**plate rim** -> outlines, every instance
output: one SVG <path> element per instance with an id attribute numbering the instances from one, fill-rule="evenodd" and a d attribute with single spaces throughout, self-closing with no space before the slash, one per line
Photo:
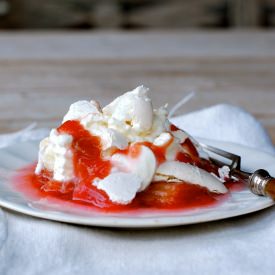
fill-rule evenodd
<path id="1" fill-rule="evenodd" d="M 206 217 L 202 218 L 199 216 L 196 218 L 185 220 L 186 216 L 173 216 L 169 217 L 163 216 L 153 218 L 153 217 L 130 218 L 124 217 L 105 216 L 103 217 L 84 217 L 78 218 L 74 215 L 65 214 L 64 218 L 58 217 L 51 213 L 45 212 L 38 212 L 25 209 L 20 206 L 15 206 L 11 204 L 13 203 L 3 201 L 0 197 L 0 206 L 6 209 L 11 210 L 18 213 L 37 218 L 41 219 L 45 219 L 51 221 L 55 221 L 65 223 L 81 225 L 102 227 L 115 228 L 119 228 L 144 229 L 169 227 L 190 225 L 193 224 L 198 224 L 232 218 L 240 216 L 257 212 L 273 206 L 275 202 L 269 200 L 263 205 L 258 206 L 247 211 L 237 211 L 229 215 L 225 214 L 221 215 L 215 214 L 210 219 Z M 161 221 L 165 218 L 165 222 Z"/>

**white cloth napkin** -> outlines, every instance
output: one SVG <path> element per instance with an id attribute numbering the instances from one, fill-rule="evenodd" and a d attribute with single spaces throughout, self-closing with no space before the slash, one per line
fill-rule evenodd
<path id="1" fill-rule="evenodd" d="M 249 113 L 239 107 L 227 104 L 221 104 L 208 108 L 171 119 L 178 127 L 185 130 L 193 136 L 222 141 L 232 142 L 254 148 L 259 149 L 268 153 L 275 153 L 275 148 L 268 134 L 259 121 L 258 121 Z"/>
<path id="2" fill-rule="evenodd" d="M 0 211 L 0 274 L 6 275 L 29 274 L 101 274 L 190 274 L 235 274 L 274 274 L 275 266 L 274 256 L 275 250 L 275 218 L 274 207 L 259 212 L 235 218 L 213 222 L 173 228 L 145 230 L 127 230 L 109 229 L 71 225 L 34 218 L 5 210 Z M 246 145 L 274 154 L 275 151 L 269 137 L 258 121 L 242 109 L 227 105 L 219 105 L 172 119 L 175 123 L 194 135 L 212 139 L 229 141 Z M 22 140 L 40 138 L 46 134 L 45 130 L 27 130 L 14 134 L 0 136 L 0 148 Z"/>

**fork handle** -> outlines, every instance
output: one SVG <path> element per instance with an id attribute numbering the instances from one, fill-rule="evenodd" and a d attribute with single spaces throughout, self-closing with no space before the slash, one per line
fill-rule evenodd
<path id="1" fill-rule="evenodd" d="M 251 191 L 255 194 L 264 196 L 268 196 L 275 200 L 275 178 L 272 177 L 266 170 L 260 169 L 251 174 L 248 181 Z"/>

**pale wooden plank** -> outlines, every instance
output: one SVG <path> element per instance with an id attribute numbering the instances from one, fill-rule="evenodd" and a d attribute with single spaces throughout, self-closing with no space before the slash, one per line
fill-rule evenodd
<path id="1" fill-rule="evenodd" d="M 142 83 L 152 87 L 152 95 L 157 105 L 168 102 L 172 105 L 185 94 L 190 91 L 197 91 L 197 96 L 182 110 L 186 112 L 214 104 L 225 102 L 239 105 L 247 109 L 261 119 L 267 125 L 275 116 L 274 104 L 275 100 L 274 86 L 275 82 L 272 73 L 266 75 L 264 67 L 268 62 L 261 63 L 257 58 L 254 62 L 243 61 L 241 65 L 239 60 L 234 63 L 233 59 L 204 60 L 184 60 L 175 62 L 167 60 L 164 64 L 160 61 L 154 61 L 141 63 L 132 61 L 124 62 L 109 62 L 99 63 L 75 61 L 69 67 L 67 62 L 33 62 L 12 62 L 7 66 L 0 66 L 0 87 L 1 99 L 0 103 L 1 115 L 0 121 L 8 121 L 12 129 L 25 125 L 33 121 L 38 121 L 41 126 L 52 125 L 58 121 L 65 112 L 71 102 L 85 98 L 96 98 L 105 103 L 121 93 Z M 275 61 L 268 60 L 270 69 L 275 70 Z M 20 105 L 20 113 L 15 111 Z M 7 128 L 2 124 L 3 130 Z"/>
<path id="2" fill-rule="evenodd" d="M 156 40 L 163 41 L 174 36 L 181 40 L 181 33 L 167 34 L 155 33 L 151 41 L 147 33 L 129 36 L 128 44 L 121 43 L 120 59 L 112 46 L 105 48 L 107 56 L 96 55 L 93 51 L 82 54 L 77 45 L 89 41 L 99 41 L 106 35 L 115 45 L 119 41 L 126 41 L 127 34 L 118 35 L 108 34 L 81 35 L 67 34 L 57 36 L 57 34 L 10 34 L 0 35 L 0 41 L 6 41 L 0 47 L 0 132 L 19 129 L 36 120 L 39 126 L 51 127 L 57 125 L 70 103 L 79 99 L 94 98 L 99 100 L 105 104 L 123 92 L 143 83 L 152 89 L 152 96 L 156 105 L 160 105 L 167 102 L 173 105 L 184 95 L 192 90 L 196 91 L 197 96 L 184 107 L 182 112 L 188 112 L 200 108 L 224 102 L 242 106 L 255 115 L 268 128 L 275 142 L 275 111 L 274 107 L 275 97 L 275 56 L 273 52 L 273 45 L 269 44 L 273 39 L 273 33 L 261 33 L 253 39 L 265 38 L 261 43 L 248 45 L 240 43 L 241 50 L 236 51 L 232 48 L 232 44 L 222 49 L 215 55 L 211 48 L 214 42 L 206 38 L 205 34 L 182 33 L 185 43 L 185 51 L 181 50 L 181 44 L 169 44 L 164 55 L 159 55 L 164 49 L 162 45 L 156 50 L 157 54 L 150 54 L 150 48 L 149 43 Z M 11 47 L 9 55 L 3 57 L 3 53 L 14 39 L 22 46 L 29 37 L 28 45 L 33 48 L 38 35 L 46 44 L 38 46 L 38 52 L 42 55 L 32 55 L 29 48 L 26 53 Z M 54 44 L 64 45 L 68 38 L 81 39 L 62 56 L 56 56 Z M 140 50 L 136 57 L 126 49 L 130 42 L 142 36 L 145 50 Z M 203 46 L 192 50 L 190 44 L 195 41 L 205 41 Z M 216 42 L 225 37 L 224 34 L 215 33 Z M 240 33 L 229 33 L 233 40 L 240 36 Z M 250 37 L 251 32 L 244 32 L 244 36 Z M 246 53 L 242 52 L 244 45 L 248 47 Z M 197 51 L 200 56 L 193 56 Z M 72 52 L 72 56 L 65 56 Z"/>
<path id="3" fill-rule="evenodd" d="M 0 32 L 0 60 L 16 60 L 20 59 L 29 60 L 53 59 L 58 60 L 69 59 L 93 59 L 98 60 L 121 59 L 160 58 L 167 57 L 171 58 L 186 57 L 253 57 L 257 56 L 262 57 L 268 57 L 275 56 L 275 31 L 255 31 L 228 31 L 224 32 L 220 31 L 188 31 L 184 32 L 180 31 L 132 32 L 11 32 Z"/>

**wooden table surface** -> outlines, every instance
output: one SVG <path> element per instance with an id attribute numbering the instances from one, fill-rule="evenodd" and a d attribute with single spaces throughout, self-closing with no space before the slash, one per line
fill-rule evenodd
<path id="1" fill-rule="evenodd" d="M 137 32 L 133 33 L 121 32 L 10 32 L 0 32 L 0 132 L 17 130 L 35 121 L 41 126 L 56 126 L 72 102 L 81 99 L 96 99 L 105 104 L 123 92 L 131 89 L 140 84 L 145 84 L 151 88 L 155 105 L 160 105 L 168 102 L 171 106 L 190 91 L 196 91 L 196 96 L 181 111 L 187 112 L 215 104 L 224 102 L 238 105 L 245 108 L 256 116 L 268 130 L 275 143 L 275 32 L 253 31 L 203 32 L 193 31 L 157 32 Z"/>

